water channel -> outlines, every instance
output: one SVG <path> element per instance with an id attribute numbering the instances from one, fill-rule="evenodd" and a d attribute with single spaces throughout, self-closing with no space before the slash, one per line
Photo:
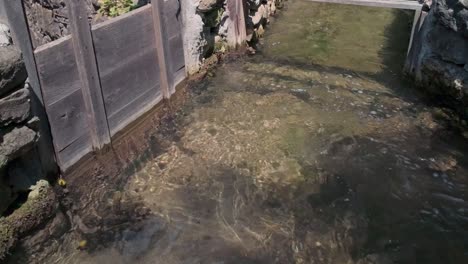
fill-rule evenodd
<path id="1" fill-rule="evenodd" d="M 404 79 L 402 72 L 412 20 L 411 12 L 387 9 L 311 3 L 303 0 L 290 0 L 285 9 L 270 25 L 256 55 L 224 63 L 209 74 L 206 80 L 194 87 L 192 99 L 159 134 L 157 141 L 160 147 L 159 155 L 142 166 L 112 197 L 137 197 L 148 213 L 140 220 L 86 236 L 87 249 L 76 250 L 80 237 L 71 233 L 61 242 L 63 250 L 53 254 L 49 263 L 162 263 L 166 264 L 303 263 L 468 263 L 468 144 L 458 121 L 451 112 L 431 104 Z"/>

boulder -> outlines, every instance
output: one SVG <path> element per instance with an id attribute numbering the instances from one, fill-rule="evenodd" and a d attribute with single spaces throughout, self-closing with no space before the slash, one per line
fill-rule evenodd
<path id="1" fill-rule="evenodd" d="M 8 46 L 4 47 L 0 47 L 0 97 L 10 92 L 15 88 L 24 83 L 27 77 L 27 73 L 23 61 L 21 52 L 13 46 Z"/>
<path id="2" fill-rule="evenodd" d="M 27 120 L 30 116 L 30 112 L 31 108 L 30 103 L 29 90 L 24 88 L 15 92 L 9 96 L 2 99 L 0 99 L 0 127 L 6 127 L 12 124 L 18 124 L 23 122 Z"/>
<path id="3" fill-rule="evenodd" d="M 0 170 L 4 168 L 11 161 L 23 155 L 32 149 L 37 138 L 37 133 L 25 126 L 21 127 L 15 128 L 7 134 L 3 135 L 3 139 L 0 145 Z"/>
<path id="4" fill-rule="evenodd" d="M 442 103 L 449 107 L 453 108 L 464 116 L 468 115 L 468 71 L 468 10 L 466 6 L 467 0 L 439 0 L 432 3 L 431 9 L 425 18 L 419 33 L 414 51 L 419 52 L 416 54 L 412 54 L 408 59 L 406 66 L 406 71 L 413 76 L 418 86 L 426 92 L 434 96 L 438 103 Z"/>
<path id="5" fill-rule="evenodd" d="M 458 1 L 460 5 L 461 5 L 465 8 L 468 9 L 468 0 L 460 0 Z"/>
<path id="6" fill-rule="evenodd" d="M 463 65 L 468 63 L 468 39 L 466 39 L 461 35 L 440 25 L 435 25 L 428 35 L 428 39 L 434 40 L 429 43 L 431 45 L 431 49 L 433 54 L 437 54 L 442 60 L 453 63 L 457 65 Z"/>
<path id="7" fill-rule="evenodd" d="M 463 35 L 468 38 L 468 8 L 466 7 L 466 3 L 468 0 L 440 0 L 435 2 L 434 9 L 434 14 L 440 24 L 450 29 Z"/>
<path id="8" fill-rule="evenodd" d="M 462 102 L 467 105 L 468 101 L 468 72 L 464 71 L 463 67 L 457 67 L 452 64 L 436 58 L 429 57 L 422 60 L 421 70 L 422 72 L 422 82 L 428 91 L 432 94 L 443 98 L 449 102 L 455 104 Z"/>

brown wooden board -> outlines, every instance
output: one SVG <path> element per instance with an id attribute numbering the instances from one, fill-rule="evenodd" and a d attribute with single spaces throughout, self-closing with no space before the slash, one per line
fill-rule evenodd
<path id="1" fill-rule="evenodd" d="M 158 61 L 155 40 L 151 6 L 146 6 L 124 15 L 94 26 L 92 30 L 96 55 L 104 99 L 110 126 L 111 133 L 115 135 L 117 128 L 121 128 L 121 122 L 127 123 L 125 118 L 133 118 L 139 114 L 139 110 L 146 106 L 147 101 L 153 101 L 157 99 L 160 93 L 159 84 L 160 83 Z M 138 100 L 144 95 L 147 100 Z M 134 103 L 141 102 L 140 106 Z"/>
<path id="2" fill-rule="evenodd" d="M 48 106 L 48 114 L 51 125 L 51 129 L 53 136 L 55 145 L 58 150 L 61 151 L 73 142 L 78 138 L 84 135 L 88 135 L 88 121 L 86 117 L 86 111 L 81 90 L 77 90 L 72 94 L 53 104 Z"/>
<path id="3" fill-rule="evenodd" d="M 81 83 L 73 49 L 73 44 L 70 36 L 68 36 L 47 44 L 36 49 L 35 53 L 40 81 L 43 87 L 44 104 L 47 106 L 59 101 L 68 96 L 76 91 L 81 89 Z"/>
<path id="4" fill-rule="evenodd" d="M 61 168 L 65 171 L 73 165 L 75 164 L 82 158 L 93 151 L 92 146 L 91 138 L 87 135 L 83 135 L 74 141 L 68 146 L 59 153 L 58 158 L 61 165 Z"/>
<path id="5" fill-rule="evenodd" d="M 65 37 L 40 47 L 35 51 L 38 73 L 43 92 L 44 102 L 46 108 L 58 162 L 62 170 L 66 170 L 71 165 L 85 154 L 82 150 L 88 149 L 92 149 L 91 140 L 88 131 L 88 120 L 86 116 L 86 112 L 81 89 L 82 85 L 79 75 L 75 59 L 71 37 Z M 72 149 L 81 149 L 73 153 Z"/>

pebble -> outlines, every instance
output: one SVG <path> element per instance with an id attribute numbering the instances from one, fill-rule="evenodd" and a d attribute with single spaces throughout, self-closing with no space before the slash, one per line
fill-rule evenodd
<path id="1" fill-rule="evenodd" d="M 371 111 L 370 114 L 372 115 L 376 115 L 378 113 L 375 111 Z"/>
<path id="2" fill-rule="evenodd" d="M 435 172 L 431 175 L 435 178 L 438 178 L 439 176 L 440 175 L 436 172 Z"/>

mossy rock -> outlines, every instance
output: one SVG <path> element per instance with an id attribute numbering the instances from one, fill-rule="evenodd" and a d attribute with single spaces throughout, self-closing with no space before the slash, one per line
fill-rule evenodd
<path id="1" fill-rule="evenodd" d="M 21 238 L 43 224 L 54 216 L 58 208 L 58 202 L 54 192 L 51 187 L 47 185 L 48 186 L 40 186 L 41 189 L 36 191 L 37 196 L 31 197 L 19 208 L 10 215 L 9 216 L 0 218 L 0 261 L 4 260 L 7 255 L 10 251 L 18 242 Z"/>

